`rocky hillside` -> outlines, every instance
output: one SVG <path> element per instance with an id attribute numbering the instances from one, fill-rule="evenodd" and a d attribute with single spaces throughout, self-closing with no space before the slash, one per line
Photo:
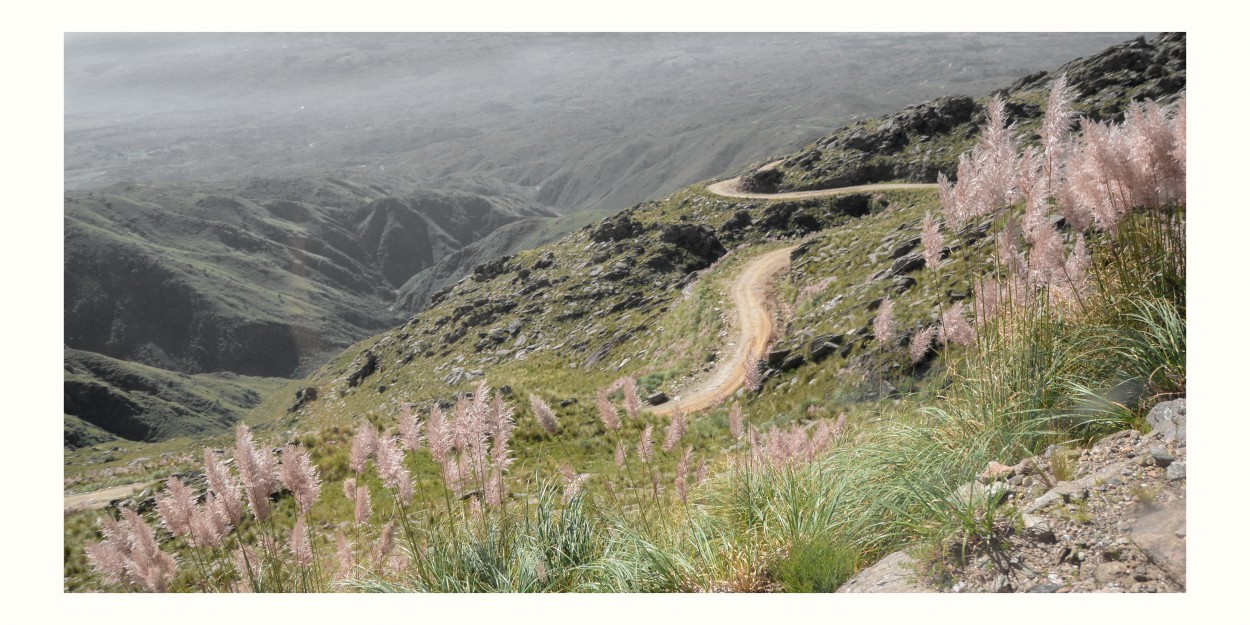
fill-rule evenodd
<path id="1" fill-rule="evenodd" d="M 754 192 L 802 191 L 895 180 L 915 182 L 934 182 L 941 171 L 953 179 L 959 155 L 971 148 L 984 121 L 982 111 L 985 100 L 956 94 L 909 107 L 898 113 L 849 125 L 816 141 L 767 170 L 752 173 L 743 179 L 743 187 Z M 1148 41 L 1141 37 L 1109 48 L 1090 57 L 1073 60 L 1050 72 L 1038 72 L 1019 79 L 1007 88 L 994 91 L 1006 100 L 1009 120 L 1025 131 L 1039 124 L 1052 82 L 1064 73 L 1079 95 L 1077 111 L 1098 120 L 1118 120 L 1127 102 L 1149 98 L 1163 103 L 1173 101 L 1186 85 L 1186 34 L 1169 32 Z"/>
<path id="2" fill-rule="evenodd" d="M 993 501 L 1000 504 L 998 519 L 983 545 L 951 544 L 944 554 L 896 552 L 854 576 L 838 592 L 1183 592 L 1186 588 L 1186 494 L 1187 490 L 1186 401 L 1181 399 L 1158 404 L 1148 414 L 1149 436 L 1131 429 L 1103 438 L 1084 449 L 1053 446 L 1044 455 L 1026 459 L 1012 466 L 991 463 L 977 482 L 966 485 L 951 497 L 965 501 Z"/>

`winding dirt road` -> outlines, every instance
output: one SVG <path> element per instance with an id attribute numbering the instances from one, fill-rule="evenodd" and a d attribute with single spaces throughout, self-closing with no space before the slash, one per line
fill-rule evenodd
<path id="1" fill-rule="evenodd" d="M 733 349 L 731 357 L 722 360 L 706 378 L 698 380 L 668 402 L 648 409 L 653 413 L 667 415 L 676 413 L 679 409 L 688 413 L 700 411 L 715 406 L 743 385 L 747 363 L 757 363 L 764 355 L 764 351 L 773 333 L 773 318 L 767 307 L 767 296 L 773 277 L 789 266 L 791 252 L 795 245 L 763 254 L 750 262 L 733 282 L 731 292 L 736 309 L 739 334 L 737 342 L 727 346 Z"/>
<path id="2" fill-rule="evenodd" d="M 831 196 L 848 193 L 908 189 L 936 189 L 938 185 L 934 183 L 882 183 L 842 187 L 809 191 L 788 192 L 771 194 L 745 192 L 741 187 L 741 176 L 714 183 L 707 186 L 707 190 L 712 193 L 728 197 L 744 199 L 784 200 L 791 199 L 806 199 Z M 756 171 L 766 171 L 772 169 L 781 163 L 784 159 L 766 164 Z"/>
<path id="3" fill-rule="evenodd" d="M 111 501 L 126 497 L 140 491 L 151 482 L 120 485 L 86 493 L 81 493 L 64 496 L 64 510 L 66 514 L 73 512 L 105 508 Z"/>
<path id="4" fill-rule="evenodd" d="M 697 412 L 717 405 L 744 384 L 746 367 L 762 359 L 773 332 L 773 319 L 766 305 L 767 294 L 774 276 L 788 267 L 793 246 L 766 253 L 747 265 L 732 285 L 732 295 L 737 311 L 739 335 L 737 342 L 729 345 L 733 350 L 732 356 L 721 361 L 709 375 L 693 383 L 664 404 L 648 408 L 653 414 L 670 415 L 678 411 Z M 878 183 L 809 191 L 768 194 L 746 192 L 742 190 L 740 176 L 711 184 L 706 187 L 709 192 L 731 198 L 777 200 L 818 198 L 848 193 L 908 189 L 937 189 L 936 183 Z M 766 164 L 756 171 L 766 171 L 782 163 L 784 159 Z"/>

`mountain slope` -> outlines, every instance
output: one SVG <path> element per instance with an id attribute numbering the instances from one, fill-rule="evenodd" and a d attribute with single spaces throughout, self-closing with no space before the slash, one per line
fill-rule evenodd
<path id="1" fill-rule="evenodd" d="M 122 185 L 103 191 L 65 194 L 65 342 L 70 347 L 182 372 L 229 371 L 248 375 L 292 376 L 362 336 L 403 319 L 391 309 L 396 288 L 445 256 L 515 221 L 552 214 L 544 208 L 511 197 L 424 189 L 406 180 L 353 175 L 303 179 L 253 179 L 240 186 L 215 184 L 150 187 Z"/>
<path id="2" fill-rule="evenodd" d="M 894 384 L 914 384 L 913 374 L 924 374 L 900 362 L 863 360 L 871 345 L 869 326 L 876 306 L 887 293 L 895 300 L 900 327 L 923 324 L 969 292 L 955 277 L 968 273 L 953 269 L 936 278 L 921 272 L 916 251 L 922 215 L 937 208 L 935 190 L 902 190 L 783 201 L 720 197 L 697 185 L 658 201 L 646 202 L 542 247 L 477 266 L 470 278 L 432 297 L 430 307 L 399 327 L 356 344 L 306 381 L 332 400 L 306 405 L 299 414 L 312 422 L 339 422 L 364 416 L 388 418 L 402 401 L 426 405 L 470 390 L 478 380 L 566 400 L 565 416 L 593 429 L 592 391 L 625 374 L 639 377 L 646 391 L 676 392 L 687 377 L 708 368 L 724 348 L 721 336 L 729 327 L 722 284 L 747 258 L 771 248 L 770 241 L 820 233 L 793 252 L 794 265 L 779 306 L 796 314 L 786 333 L 779 336 L 770 369 L 786 387 L 760 397 L 770 414 L 787 415 L 817 388 L 850 402 L 868 400 L 890 393 L 853 376 L 826 376 L 826 372 L 848 366 L 861 371 L 889 371 Z M 1124 76 L 1086 71 L 1141 45 L 1183 58 L 1184 35 L 1165 35 L 1151 42 L 1134 41 L 1064 67 L 1083 97 L 1080 107 L 1114 115 L 1115 102 L 1101 97 L 1110 92 L 1124 93 L 1141 84 L 1139 72 Z M 992 245 L 982 229 L 966 233 L 959 243 L 969 271 L 980 271 L 978 258 L 988 258 Z M 1184 89 L 1183 66 L 1165 63 L 1150 84 Z M 934 141 L 974 141 L 959 124 L 931 135 Z M 1014 94 L 1034 98 L 1048 89 L 1042 75 Z M 943 113 L 932 106 L 917 114 L 924 123 L 938 125 Z M 1175 90 L 1155 94 L 1171 98 Z M 714 265 L 712 273 L 695 274 Z"/>

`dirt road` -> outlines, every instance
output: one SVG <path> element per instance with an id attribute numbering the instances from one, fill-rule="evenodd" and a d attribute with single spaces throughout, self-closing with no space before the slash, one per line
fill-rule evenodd
<path id="1" fill-rule="evenodd" d="M 722 360 L 704 379 L 698 380 L 675 396 L 669 402 L 650 408 L 651 412 L 663 415 L 673 414 L 679 409 L 689 412 L 700 411 L 718 404 L 744 384 L 746 366 L 762 358 L 773 331 L 773 318 L 767 307 L 767 295 L 775 275 L 788 267 L 792 246 L 766 253 L 750 262 L 733 282 L 731 293 L 737 312 L 739 339 L 727 347 L 732 350 L 731 356 Z"/>
<path id="2" fill-rule="evenodd" d="M 728 197 L 747 199 L 783 200 L 790 199 L 805 199 L 823 197 L 848 193 L 906 189 L 937 189 L 937 183 L 884 183 L 852 186 L 808 191 L 790 192 L 770 194 L 745 192 L 741 187 L 741 176 L 708 185 L 707 190 L 712 193 Z M 783 161 L 775 161 L 762 167 L 757 171 L 766 171 L 775 167 Z"/>
<path id="3" fill-rule="evenodd" d="M 138 492 L 147 486 L 150 482 L 128 484 L 111 487 L 86 493 L 81 493 L 64 496 L 64 512 L 68 514 L 72 512 L 91 510 L 104 508 L 111 501 L 125 497 Z"/>

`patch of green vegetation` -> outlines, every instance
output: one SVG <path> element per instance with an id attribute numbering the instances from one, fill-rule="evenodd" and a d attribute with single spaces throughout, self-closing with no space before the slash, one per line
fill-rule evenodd
<path id="1" fill-rule="evenodd" d="M 772 574 L 786 592 L 811 593 L 826 593 L 833 592 L 855 573 L 859 565 L 859 553 L 854 549 L 813 538 L 793 545 L 785 558 L 771 568 Z"/>

